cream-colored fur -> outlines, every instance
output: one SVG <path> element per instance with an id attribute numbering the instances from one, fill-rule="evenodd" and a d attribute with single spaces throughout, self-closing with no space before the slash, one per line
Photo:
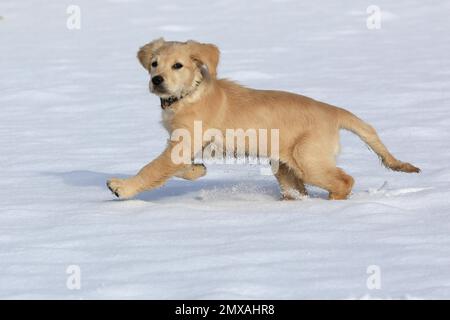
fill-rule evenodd
<path id="1" fill-rule="evenodd" d="M 150 83 L 150 91 L 163 98 L 174 97 L 182 98 L 163 111 L 163 122 L 170 135 L 177 128 L 188 129 L 193 136 L 194 121 L 202 121 L 204 129 L 215 128 L 224 132 L 228 128 L 279 130 L 279 170 L 275 173 L 284 199 L 292 199 L 299 195 L 306 195 L 304 183 L 313 185 L 329 190 L 329 199 L 346 199 L 350 193 L 354 182 L 352 177 L 336 166 L 335 157 L 339 147 L 339 129 L 346 129 L 355 133 L 376 152 L 385 166 L 393 170 L 407 172 L 419 172 L 420 170 L 411 164 L 398 161 L 385 147 L 372 127 L 348 111 L 298 94 L 280 91 L 250 89 L 224 79 L 217 79 L 217 67 L 219 60 L 219 49 L 211 44 L 204 44 L 193 41 L 183 42 L 167 42 L 160 38 L 142 47 L 138 53 L 138 59 L 152 77 L 159 75 L 165 80 L 160 88 Z M 206 174 L 206 167 L 198 164 L 175 164 L 171 158 L 171 153 L 176 143 L 171 140 L 161 155 L 141 169 L 135 176 L 127 179 L 112 179 L 107 182 L 109 189 L 119 198 L 129 198 L 141 192 L 161 186 L 165 181 L 173 176 L 193 180 Z M 174 69 L 174 63 L 182 63 L 182 68 Z"/>

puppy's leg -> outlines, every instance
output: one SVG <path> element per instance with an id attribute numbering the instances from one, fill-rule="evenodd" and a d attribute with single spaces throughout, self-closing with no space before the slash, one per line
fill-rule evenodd
<path id="1" fill-rule="evenodd" d="M 279 162 L 278 171 L 274 174 L 279 184 L 282 196 L 282 200 L 294 200 L 307 195 L 307 192 L 302 180 L 296 176 L 294 171 L 290 169 L 288 165 L 281 162 Z"/>
<path id="2" fill-rule="evenodd" d="M 339 168 L 330 166 L 324 162 L 317 162 L 313 164 L 308 164 L 302 163 L 301 166 L 302 177 L 304 182 L 308 184 L 314 185 L 329 191 L 329 199 L 338 200 L 345 200 L 350 194 L 354 183 L 354 179 Z"/>
<path id="3" fill-rule="evenodd" d="M 206 175 L 206 167 L 202 164 L 195 164 L 191 165 L 187 165 L 184 169 L 177 171 L 174 175 L 174 176 L 188 180 L 192 181 L 197 179 L 205 175 Z"/>
<path id="4" fill-rule="evenodd" d="M 334 144 L 322 143 L 309 139 L 304 139 L 293 148 L 293 159 L 295 163 L 289 163 L 296 173 L 302 178 L 305 183 L 314 185 L 329 191 L 329 199 L 340 200 L 346 199 L 349 195 L 354 184 L 354 180 L 351 176 L 347 174 L 341 169 L 336 167 L 334 156 Z"/>
<path id="5" fill-rule="evenodd" d="M 166 180 L 173 176 L 176 173 L 189 165 L 181 163 L 182 164 L 176 164 L 172 161 L 171 157 L 173 145 L 169 145 L 161 155 L 145 166 L 133 177 L 126 179 L 117 179 L 115 178 L 108 180 L 107 185 L 110 190 L 119 198 L 130 198 L 143 191 L 152 189 L 160 186 L 164 184 Z"/>

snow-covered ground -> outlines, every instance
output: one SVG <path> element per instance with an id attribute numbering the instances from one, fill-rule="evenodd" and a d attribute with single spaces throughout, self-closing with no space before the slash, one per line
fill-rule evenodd
<path id="1" fill-rule="evenodd" d="M 31 1 L 1 0 L 0 11 L 0 298 L 203 298 L 450 298 L 450 49 L 450 1 L 320 1 L 168 1 L 121 0 L 99 1 Z M 160 35 L 172 40 L 194 39 L 217 44 L 223 50 L 219 73 L 253 87 L 289 90 L 347 108 L 374 125 L 390 150 L 400 159 L 422 167 L 421 175 L 388 172 L 356 136 L 343 132 L 340 165 L 357 179 L 353 195 L 348 201 L 327 201 L 325 192 L 311 187 L 311 196 L 303 201 L 281 202 L 275 178 L 261 175 L 255 166 L 211 166 L 207 176 L 195 182 L 174 179 L 160 189 L 142 194 L 132 201 L 117 201 L 105 187 L 107 177 L 131 175 L 163 150 L 166 133 L 160 124 L 159 100 L 147 92 L 148 76 L 135 59 L 137 48 Z M 374 4 L 382 9 L 381 29 L 371 31 L 366 27 L 367 7 Z M 74 4 L 81 8 L 81 30 L 67 29 L 67 6 Z M 68 290 L 66 269 L 73 264 L 81 269 L 81 290 Z M 378 276 L 367 271 L 380 270 L 381 289 L 369 289 L 366 281 Z"/>

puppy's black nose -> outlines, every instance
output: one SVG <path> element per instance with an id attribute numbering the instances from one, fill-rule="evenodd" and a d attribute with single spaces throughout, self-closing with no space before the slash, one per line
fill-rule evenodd
<path id="1" fill-rule="evenodd" d="M 156 77 L 155 75 L 152 79 L 152 83 L 155 85 L 160 85 L 164 80 L 162 76 L 158 75 Z"/>

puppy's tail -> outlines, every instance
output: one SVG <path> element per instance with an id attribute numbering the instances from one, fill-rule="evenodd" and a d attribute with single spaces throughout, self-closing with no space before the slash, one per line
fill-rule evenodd
<path id="1" fill-rule="evenodd" d="M 384 166 L 392 170 L 410 173 L 419 173 L 420 169 L 409 163 L 400 161 L 393 156 L 379 138 L 374 128 L 350 112 L 344 109 L 337 108 L 339 128 L 351 131 L 360 137 L 380 158 Z"/>

